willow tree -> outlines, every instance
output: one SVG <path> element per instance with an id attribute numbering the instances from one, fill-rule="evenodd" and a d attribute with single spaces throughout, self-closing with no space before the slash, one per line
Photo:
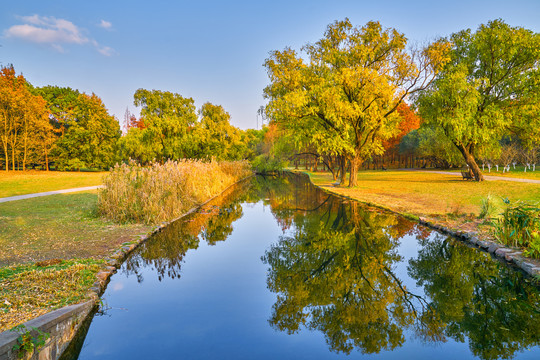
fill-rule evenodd
<path id="1" fill-rule="evenodd" d="M 483 176 L 476 160 L 480 151 L 500 147 L 499 140 L 506 134 L 517 134 L 527 144 L 540 143 L 540 70 L 540 35 L 519 27 L 511 27 L 499 19 L 482 26 L 473 34 L 470 29 L 453 34 L 449 39 L 452 44 L 451 59 L 424 93 L 419 93 L 417 101 L 422 118 L 429 123 L 439 126 L 461 153 L 477 181 L 483 181 Z"/>
<path id="2" fill-rule="evenodd" d="M 189 156 L 193 151 L 193 142 L 191 136 L 191 132 L 197 121 L 196 109 L 192 98 L 186 98 L 179 94 L 166 91 L 138 89 L 134 95 L 134 106 L 142 106 L 140 120 L 146 126 L 142 129 L 133 129 L 127 135 L 142 141 L 142 149 L 137 150 L 137 153 L 145 153 L 144 157 L 161 161 L 169 159 L 175 160 Z"/>
<path id="3" fill-rule="evenodd" d="M 298 143 L 316 146 L 320 152 L 344 155 L 351 163 L 349 186 L 356 186 L 358 168 L 363 161 L 384 151 L 382 142 L 398 132 L 399 116 L 396 110 L 408 95 L 427 86 L 440 66 L 446 59 L 447 43 L 437 42 L 421 50 L 406 51 L 407 38 L 393 28 L 385 29 L 377 22 L 369 22 L 363 27 L 353 27 L 349 19 L 329 25 L 323 38 L 314 44 L 305 45 L 302 50 L 307 56 L 307 60 L 290 48 L 280 51 L 273 51 L 265 63 L 271 83 L 264 91 L 266 97 L 271 99 L 266 109 L 271 118 L 290 133 Z"/>
<path id="4" fill-rule="evenodd" d="M 218 160 L 224 160 L 241 159 L 241 135 L 239 129 L 230 124 L 230 116 L 221 105 L 216 105 L 209 102 L 203 104 L 199 112 L 200 119 L 195 128 L 193 141 L 196 145 L 198 149 L 194 153 L 199 158 L 210 158 L 214 157 Z"/>

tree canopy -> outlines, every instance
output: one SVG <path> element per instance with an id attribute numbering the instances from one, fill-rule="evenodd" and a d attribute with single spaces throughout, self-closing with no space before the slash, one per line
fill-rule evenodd
<path id="1" fill-rule="evenodd" d="M 116 158 L 116 143 L 121 134 L 119 123 L 113 116 L 109 115 L 107 110 L 101 99 L 95 94 L 89 95 L 82 93 L 77 98 L 75 107 L 73 110 L 73 119 L 65 131 L 64 135 L 57 141 L 54 153 L 58 167 L 62 169 L 78 170 L 82 167 L 102 169 L 106 169 L 115 164 Z"/>
<path id="2" fill-rule="evenodd" d="M 357 171 L 362 161 L 383 152 L 383 141 L 397 134 L 400 118 L 397 112 L 398 107 L 408 95 L 427 86 L 446 58 L 447 43 L 443 41 L 434 43 L 419 51 L 408 52 L 406 48 L 407 38 L 393 28 L 384 29 L 378 22 L 368 22 L 364 27 L 355 27 L 346 19 L 329 25 L 322 39 L 313 44 L 305 45 L 302 49 L 306 54 L 308 62 L 290 48 L 280 51 L 273 51 L 265 63 L 271 83 L 263 92 L 270 101 L 267 107 L 267 114 L 294 137 L 295 141 L 303 145 L 314 145 L 322 153 L 339 154 L 347 157 L 351 164 L 349 187 L 357 184 Z"/>
<path id="3" fill-rule="evenodd" d="M 499 140 L 505 135 L 512 134 L 520 136 L 527 144 L 540 143 L 540 68 L 540 35 L 524 28 L 510 26 L 501 20 L 495 20 L 482 25 L 474 33 L 469 29 L 451 35 L 448 40 L 452 44 L 451 59 L 428 88 L 419 94 L 416 100 L 421 117 L 429 123 L 440 127 L 451 142 L 455 145 L 472 171 L 476 180 L 483 180 L 482 174 L 476 162 L 476 158 L 482 150 L 500 146 Z"/>

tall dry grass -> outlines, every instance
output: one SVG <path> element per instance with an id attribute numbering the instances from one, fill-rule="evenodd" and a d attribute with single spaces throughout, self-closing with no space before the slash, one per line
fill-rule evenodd
<path id="1" fill-rule="evenodd" d="M 119 222 L 127 222 L 131 221 L 155 224 L 164 221 L 168 221 L 178 217 L 194 206 L 201 203 L 218 194 L 237 181 L 251 174 L 251 169 L 249 163 L 244 161 L 226 162 L 191 160 L 168 161 L 164 164 L 156 163 L 150 166 L 144 167 L 132 162 L 128 164 L 116 165 L 104 179 L 104 189 L 99 193 L 98 202 L 99 211 L 107 217 Z"/>

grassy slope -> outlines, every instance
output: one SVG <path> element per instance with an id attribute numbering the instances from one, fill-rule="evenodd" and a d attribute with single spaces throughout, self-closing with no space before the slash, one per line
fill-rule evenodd
<path id="1" fill-rule="evenodd" d="M 55 309 L 71 304 L 77 303 L 85 300 L 87 289 L 94 284 L 96 273 L 100 270 L 103 260 L 86 259 L 84 260 L 76 260 L 64 261 L 53 264 L 27 265 L 22 265 L 0 268 L 0 331 L 9 329 L 16 325 Z"/>
<path id="2" fill-rule="evenodd" d="M 98 185 L 102 184 L 102 178 L 105 172 L 84 172 L 28 171 L 24 172 L 20 171 L 0 171 L 0 197 L 6 197 L 41 192 L 72 188 Z"/>
<path id="3" fill-rule="evenodd" d="M 61 194 L 4 203 L 0 203 L 0 332 L 5 330 L 56 308 L 84 300 L 87 296 L 86 292 L 95 280 L 95 275 L 103 262 L 101 258 L 109 255 L 123 243 L 133 240 L 135 236 L 147 233 L 152 227 L 140 224 L 118 224 L 97 215 L 97 191 L 88 191 L 71 194 Z M 103 173 L 33 172 L 10 172 L 0 174 L 0 197 L 12 196 L 22 194 L 101 184 Z M 50 259 L 61 259 L 58 266 L 41 266 L 36 262 Z"/>

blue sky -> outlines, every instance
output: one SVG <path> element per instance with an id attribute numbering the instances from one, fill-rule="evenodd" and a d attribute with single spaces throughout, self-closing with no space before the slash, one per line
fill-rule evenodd
<path id="1" fill-rule="evenodd" d="M 133 104 L 133 94 L 138 88 L 168 90 L 194 99 L 198 108 L 206 101 L 221 105 L 231 114 L 233 125 L 246 129 L 256 127 L 256 110 L 265 103 L 262 92 L 268 81 L 263 64 L 269 52 L 289 46 L 295 49 L 321 38 L 327 25 L 347 17 L 357 26 L 372 20 L 380 21 L 384 27 L 392 27 L 405 34 L 411 42 L 423 43 L 466 28 L 474 29 L 492 19 L 501 18 L 511 25 L 524 27 L 540 33 L 540 0 L 396 1 L 340 1 L 232 1 L 125 1 L 115 0 L 73 1 L 22 1 L 4 2 L 0 16 L 0 65 L 11 64 L 35 86 L 53 85 L 67 86 L 100 96 L 111 113 L 122 120 L 126 107 L 138 114 Z"/>

